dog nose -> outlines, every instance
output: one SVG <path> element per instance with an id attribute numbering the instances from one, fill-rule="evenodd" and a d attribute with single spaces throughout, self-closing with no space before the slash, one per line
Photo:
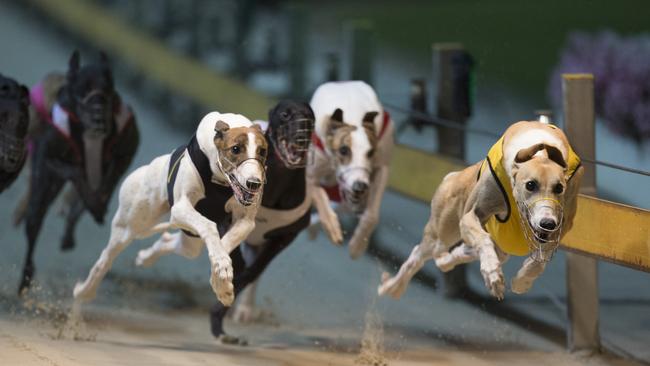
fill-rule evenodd
<path id="1" fill-rule="evenodd" d="M 259 179 L 255 178 L 248 178 L 246 182 L 246 187 L 251 190 L 255 191 L 259 189 L 261 187 L 262 183 Z"/>
<path id="2" fill-rule="evenodd" d="M 540 221 L 540 226 L 545 229 L 548 230 L 553 230 L 555 229 L 557 225 L 554 219 L 545 218 Z"/>
<path id="3" fill-rule="evenodd" d="M 363 194 L 367 191 L 368 187 L 368 184 L 364 182 L 360 181 L 355 181 L 353 184 L 352 189 L 355 194 L 359 195 Z"/>

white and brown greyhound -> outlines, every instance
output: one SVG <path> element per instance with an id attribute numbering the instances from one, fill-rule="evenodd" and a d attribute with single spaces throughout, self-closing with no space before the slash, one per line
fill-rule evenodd
<path id="1" fill-rule="evenodd" d="M 577 155 L 572 149 L 565 134 L 555 126 L 546 123 L 525 121 L 513 124 L 490 150 L 485 159 L 461 171 L 447 174 L 431 201 L 431 216 L 424 230 L 422 241 L 413 250 L 396 275 L 390 278 L 386 272 L 378 289 L 380 295 L 387 294 L 397 299 L 403 294 L 410 280 L 429 259 L 434 259 L 437 266 L 443 271 L 449 271 L 459 264 L 479 260 L 481 273 L 490 294 L 502 300 L 505 290 L 505 283 L 501 266 L 510 255 L 528 256 L 511 283 L 511 290 L 516 293 L 525 293 L 530 289 L 535 279 L 542 273 L 564 234 L 571 229 L 577 206 L 577 195 L 584 170 Z"/>
<path id="2" fill-rule="evenodd" d="M 361 81 L 346 81 L 344 82 L 329 82 L 321 85 L 315 92 L 310 103 L 315 115 L 315 129 L 311 149 L 312 163 L 307 168 L 307 180 L 321 224 L 332 242 L 340 245 L 343 241 L 343 235 L 338 217 L 331 205 L 332 202 L 340 202 L 344 208 L 359 215 L 359 222 L 349 243 L 349 253 L 352 258 L 357 258 L 364 253 L 368 245 L 368 241 L 378 222 L 381 201 L 387 184 L 390 160 L 393 144 L 393 133 L 394 125 L 389 115 L 384 109 L 372 87 Z"/>
<path id="3" fill-rule="evenodd" d="M 207 247 L 211 265 L 210 283 L 219 301 L 228 306 L 234 301 L 233 270 L 229 253 L 241 243 L 253 229 L 265 178 L 265 163 L 267 151 L 267 142 L 260 128 L 242 115 L 211 112 L 203 118 L 190 142 L 176 149 L 173 153 L 157 157 L 150 164 L 140 167 L 128 176 L 120 188 L 118 209 L 113 219 L 110 240 L 84 282 L 77 283 L 74 290 L 74 296 L 77 303 L 91 300 L 95 296 L 97 288 L 118 254 L 122 251 L 135 239 L 141 239 L 166 230 L 183 229 L 183 239 L 179 241 L 158 241 L 153 256 L 173 252 L 193 259 L 202 252 L 203 245 Z M 232 220 L 232 224 L 226 233 L 220 233 L 218 227 L 219 223 Z M 169 213 L 169 222 L 163 221 Z"/>

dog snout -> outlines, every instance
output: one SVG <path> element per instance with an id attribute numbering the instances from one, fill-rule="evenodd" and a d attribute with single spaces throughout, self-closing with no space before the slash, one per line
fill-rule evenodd
<path id="1" fill-rule="evenodd" d="M 360 196 L 366 193 L 366 192 L 368 188 L 368 184 L 362 181 L 355 181 L 352 186 L 352 190 L 355 195 L 359 195 Z"/>
<path id="2" fill-rule="evenodd" d="M 555 229 L 557 226 L 557 224 L 555 220 L 550 218 L 542 218 L 544 219 L 540 220 L 540 226 L 544 229 L 551 231 Z"/>
<path id="3" fill-rule="evenodd" d="M 262 185 L 262 183 L 260 179 L 256 178 L 250 178 L 246 180 L 246 187 L 251 190 L 254 191 L 255 191 L 259 190 Z"/>

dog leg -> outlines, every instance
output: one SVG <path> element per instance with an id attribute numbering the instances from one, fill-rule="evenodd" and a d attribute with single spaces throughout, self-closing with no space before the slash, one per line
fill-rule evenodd
<path id="1" fill-rule="evenodd" d="M 460 223 L 461 236 L 464 242 L 474 247 L 480 260 L 480 269 L 486 286 L 490 293 L 499 300 L 503 299 L 505 290 L 505 282 L 501 266 L 501 261 L 495 249 L 495 245 L 489 235 L 483 228 L 479 218 L 476 214 L 476 209 L 474 208 L 463 216 Z"/>
<path id="2" fill-rule="evenodd" d="M 441 245 L 435 231 L 433 215 L 425 227 L 422 242 L 414 247 L 408 259 L 404 262 L 395 276 L 391 277 L 385 271 L 382 276 L 382 282 L 378 289 L 378 294 L 383 295 L 387 294 L 396 299 L 400 298 L 406 289 L 411 279 L 422 267 L 426 261 L 433 258 L 435 249 Z"/>
<path id="3" fill-rule="evenodd" d="M 44 218 L 48 209 L 64 185 L 65 181 L 57 176 L 55 172 L 45 166 L 40 166 L 39 170 L 32 173 L 31 178 L 31 186 L 36 188 L 31 190 L 26 215 L 26 221 L 25 230 L 28 242 L 28 248 L 21 281 L 19 288 L 19 295 L 30 287 L 34 274 L 34 269 L 33 258 L 36 242 L 41 229 Z"/>
<path id="4" fill-rule="evenodd" d="M 201 254 L 203 247 L 203 243 L 201 239 L 188 236 L 179 231 L 174 233 L 164 232 L 158 240 L 150 247 L 146 249 L 140 250 L 135 261 L 137 266 L 150 267 L 161 257 L 168 254 L 175 253 L 189 259 L 197 258 Z"/>
<path id="5" fill-rule="evenodd" d="M 134 238 L 131 228 L 129 226 L 129 220 L 122 213 L 122 207 L 120 207 L 117 212 L 113 220 L 109 242 L 92 268 L 84 282 L 79 282 L 75 285 L 74 292 L 74 297 L 76 301 L 87 302 L 91 300 L 96 296 L 96 292 L 100 283 L 110 269 L 115 258 L 131 243 Z"/>
<path id="6" fill-rule="evenodd" d="M 463 243 L 455 247 L 449 252 L 447 252 L 438 257 L 435 258 L 435 262 L 437 267 L 443 272 L 447 272 L 452 270 L 458 265 L 472 262 L 479 259 L 476 249 Z"/>
<path id="7" fill-rule="evenodd" d="M 342 231 L 338 217 L 332 208 L 331 209 L 329 198 L 325 190 L 321 186 L 316 186 L 311 188 L 313 203 L 317 210 L 323 229 L 334 244 L 341 245 L 343 241 L 343 236 Z"/>
<path id="8" fill-rule="evenodd" d="M 230 258 L 229 253 L 222 245 L 216 224 L 197 212 L 186 196 L 181 196 L 171 208 L 171 212 L 170 223 L 179 227 L 188 229 L 198 234 L 205 244 L 207 248 L 211 264 L 211 270 L 210 283 L 218 299 L 226 306 L 230 306 L 234 300 L 234 288 L 232 283 L 233 273 L 232 262 Z"/>
<path id="9" fill-rule="evenodd" d="M 73 249 L 75 247 L 74 230 L 79 219 L 85 208 L 82 200 L 76 193 L 73 187 L 70 187 L 66 193 L 68 210 L 66 220 L 66 224 L 64 236 L 62 237 L 61 250 L 65 251 Z"/>
<path id="10" fill-rule="evenodd" d="M 256 297 L 256 288 L 259 280 L 255 280 L 246 287 L 238 297 L 239 299 L 233 311 L 232 317 L 235 322 L 242 323 L 249 323 L 253 321 L 256 317 L 255 299 Z"/>
<path id="11" fill-rule="evenodd" d="M 511 291 L 517 294 L 522 294 L 528 292 L 532 286 L 534 281 L 542 274 L 545 268 L 546 263 L 533 260 L 530 256 L 524 262 L 521 268 L 518 272 L 516 276 L 512 279 L 511 286 Z"/>
<path id="12" fill-rule="evenodd" d="M 388 166 L 381 166 L 376 172 L 375 181 L 371 186 L 368 201 L 368 205 L 363 213 L 351 239 L 349 245 L 349 253 L 352 259 L 356 259 L 366 251 L 369 241 L 371 235 L 379 221 L 379 217 L 381 201 L 385 190 L 388 179 Z"/>

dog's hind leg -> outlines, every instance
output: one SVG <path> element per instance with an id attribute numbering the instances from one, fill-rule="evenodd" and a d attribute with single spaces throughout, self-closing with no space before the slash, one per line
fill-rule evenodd
<path id="1" fill-rule="evenodd" d="M 513 293 L 522 294 L 528 292 L 532 286 L 533 282 L 542 274 L 545 268 L 546 263 L 542 262 L 536 261 L 529 256 L 524 262 L 521 268 L 518 272 L 516 276 L 512 280 L 511 285 L 511 289 Z"/>
<path id="2" fill-rule="evenodd" d="M 478 253 L 476 248 L 469 246 L 463 243 L 455 247 L 449 252 L 443 254 L 435 259 L 436 266 L 443 272 L 447 272 L 453 269 L 458 265 L 472 262 L 479 259 Z"/>
<path id="3" fill-rule="evenodd" d="M 61 242 L 61 250 L 66 251 L 73 249 L 75 246 L 74 231 L 77 223 L 85 208 L 84 204 L 80 197 L 71 186 L 67 192 L 66 190 L 67 210 L 65 232 Z"/>
<path id="4" fill-rule="evenodd" d="M 179 231 L 174 233 L 164 232 L 158 240 L 150 247 L 139 251 L 135 262 L 137 266 L 148 267 L 152 265 L 162 256 L 175 253 L 189 259 L 193 259 L 197 257 L 201 254 L 204 245 L 201 239 L 188 236 Z"/>
<path id="5" fill-rule="evenodd" d="M 129 219 L 122 214 L 122 207 L 120 207 L 117 212 L 112 222 L 111 233 L 108 245 L 102 252 L 100 256 L 90 271 L 85 281 L 76 283 L 74 290 L 74 300 L 87 302 L 91 300 L 95 297 L 97 289 L 101 281 L 110 269 L 115 258 L 131 243 L 135 236 L 129 224 Z"/>
<path id="6" fill-rule="evenodd" d="M 391 277 L 385 272 L 382 276 L 382 282 L 378 289 L 378 294 L 381 295 L 387 294 L 396 299 L 398 299 L 403 294 L 412 278 L 422 267 L 426 261 L 434 258 L 434 251 L 438 252 L 443 245 L 438 238 L 435 229 L 435 220 L 431 219 L 426 225 L 421 243 L 414 247 L 408 259 L 404 262 L 395 276 Z"/>
<path id="7" fill-rule="evenodd" d="M 28 248 L 21 281 L 19 288 L 19 295 L 29 288 L 34 275 L 34 269 L 33 258 L 36 242 L 42 226 L 43 221 L 49 207 L 59 193 L 65 182 L 65 181 L 57 176 L 53 171 L 46 167 L 42 167 L 40 171 L 32 173 L 32 188 L 27 206 L 25 230 L 28 242 Z"/>

